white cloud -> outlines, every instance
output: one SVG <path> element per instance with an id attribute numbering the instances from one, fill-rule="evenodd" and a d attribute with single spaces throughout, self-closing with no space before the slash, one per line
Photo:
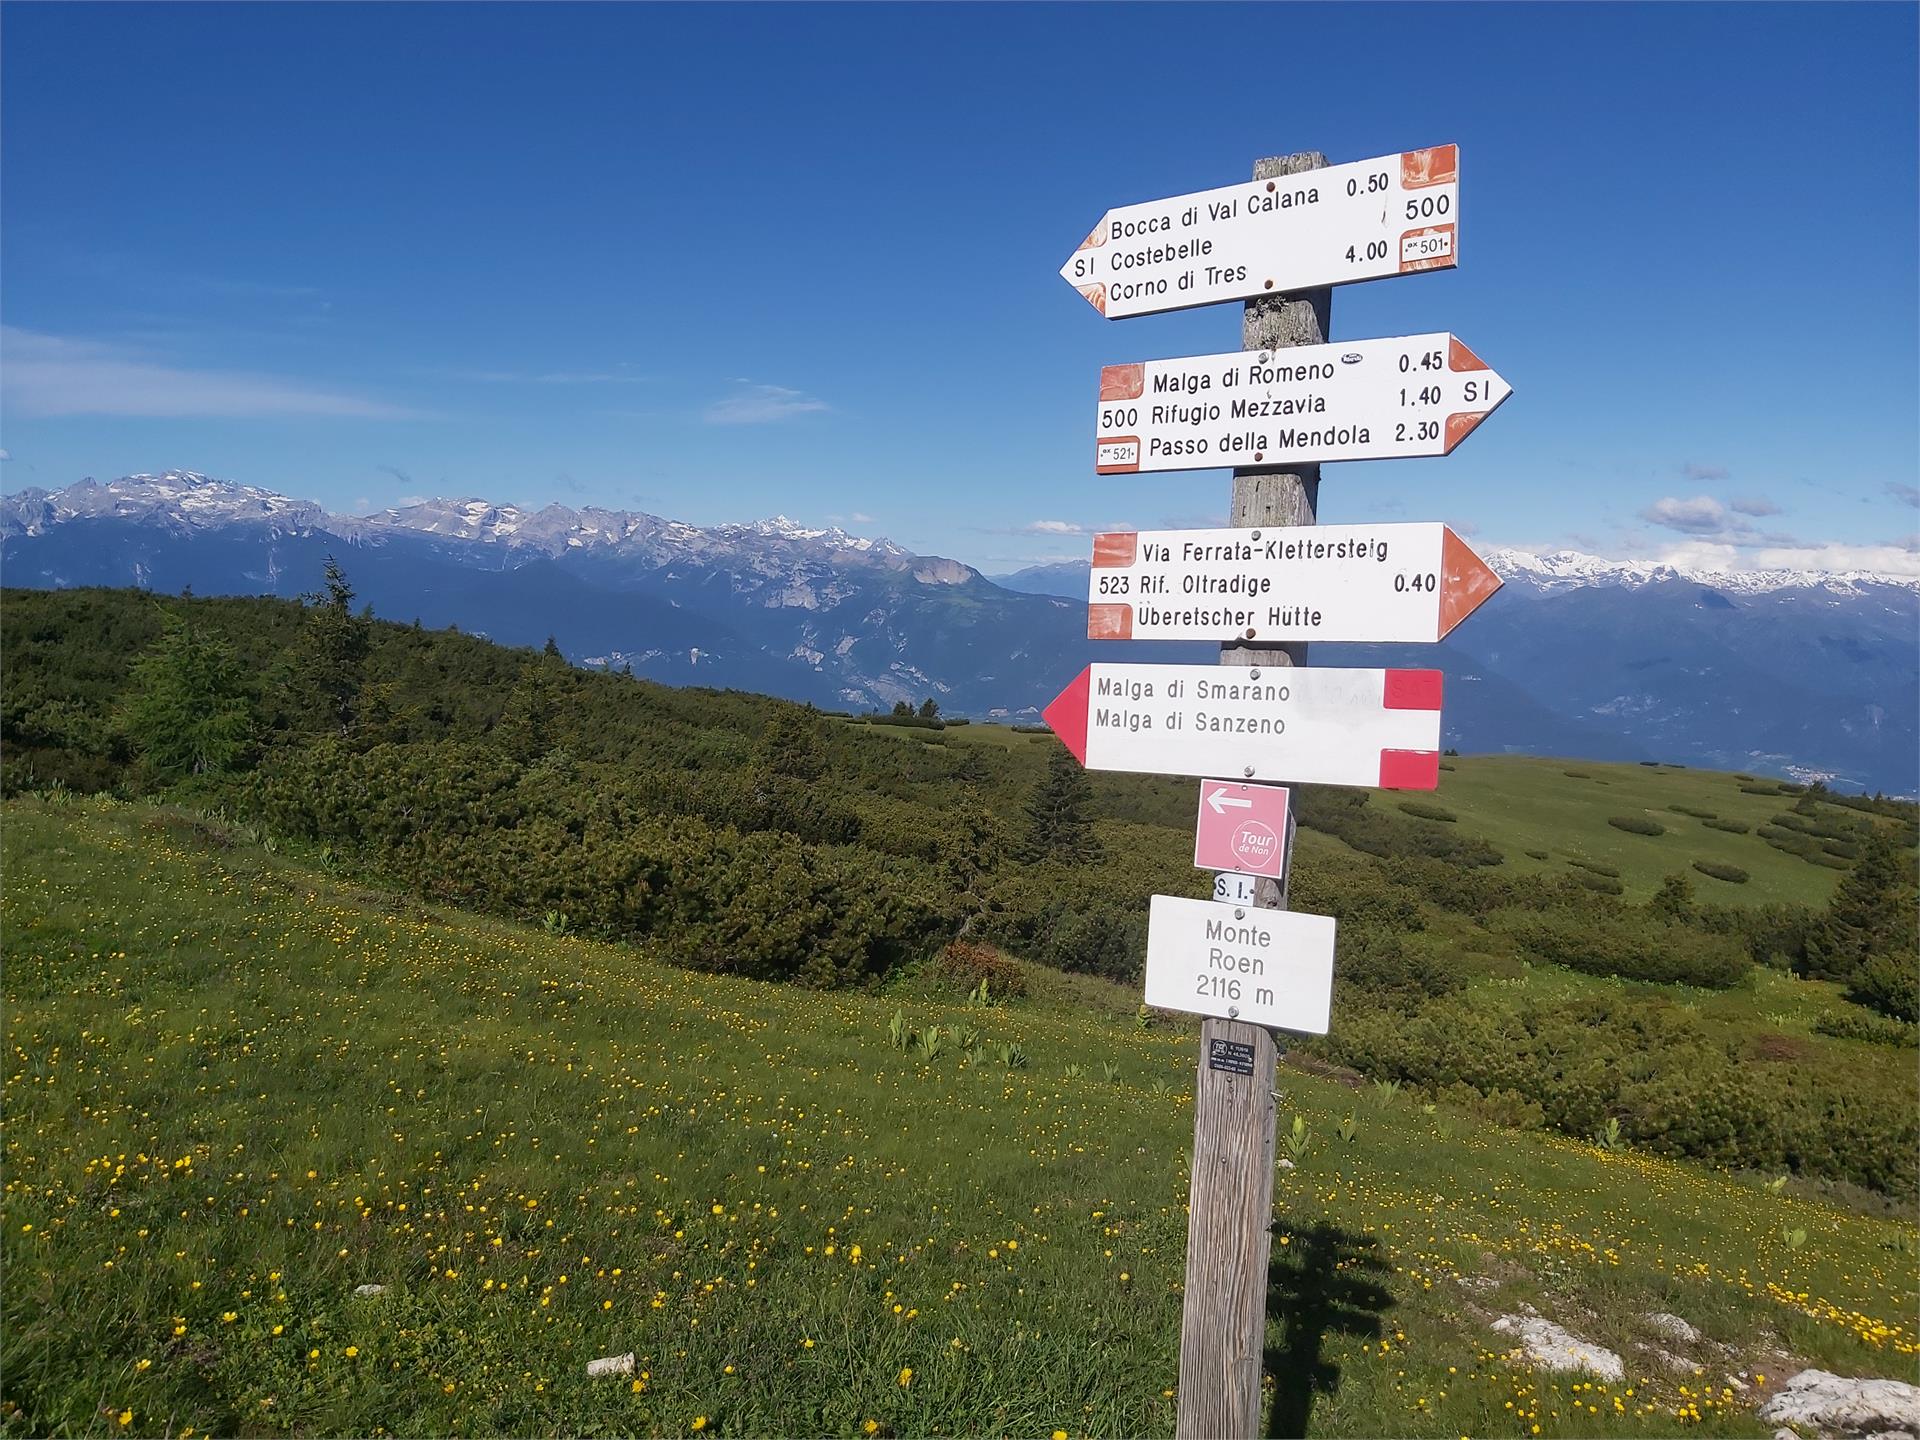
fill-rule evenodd
<path id="1" fill-rule="evenodd" d="M 1729 525 L 1728 510 L 1715 498 L 1702 495 L 1690 498 L 1666 497 L 1656 501 L 1639 512 L 1642 519 L 1656 525 L 1690 534 L 1718 534 Z"/>
<path id="2" fill-rule="evenodd" d="M 9 462 L 13 458 L 8 450 L 0 447 L 0 462 Z"/>
<path id="3" fill-rule="evenodd" d="M 1806 542 L 1745 546 L 1709 541 L 1685 542 L 1660 549 L 1653 557 L 1657 562 L 1702 569 L 1786 569 L 1824 572 L 1869 571 L 1888 575 L 1920 577 L 1920 545 L 1909 541 L 1877 544 L 1850 544 L 1838 542 Z"/>
<path id="4" fill-rule="evenodd" d="M 1920 507 L 1920 488 L 1900 482 L 1887 482 L 1884 487 L 1884 492 L 1899 501 L 1910 506 Z"/>
<path id="5" fill-rule="evenodd" d="M 300 381 L 259 374 L 183 368 L 155 361 L 119 346 L 0 326 L 0 351 L 4 351 L 4 367 L 0 369 L 0 392 L 12 414 L 26 419 L 92 414 L 131 417 L 215 417 L 312 416 L 371 419 L 424 419 L 420 412 L 366 397 L 318 388 Z"/>
<path id="6" fill-rule="evenodd" d="M 1036 535 L 1080 535 L 1092 533 L 1087 527 L 1078 523 L 1055 520 L 1038 520 L 1014 527 L 1014 533 Z"/>
<path id="7" fill-rule="evenodd" d="M 1718 464 L 1687 461 L 1681 468 L 1681 472 L 1685 478 L 1697 481 L 1721 481 L 1729 478 L 1730 473 L 1726 467 Z"/>
<path id="8" fill-rule="evenodd" d="M 709 405 L 702 416 L 708 424 L 763 424 L 786 420 L 802 414 L 822 412 L 830 408 L 826 402 L 797 390 L 779 386 L 736 380 L 739 389 Z"/>
<path id="9" fill-rule="evenodd" d="M 1735 498 L 1728 502 L 1730 509 L 1743 515 L 1754 517 L 1764 517 L 1782 513 L 1782 508 L 1765 497 L 1757 496 Z"/>

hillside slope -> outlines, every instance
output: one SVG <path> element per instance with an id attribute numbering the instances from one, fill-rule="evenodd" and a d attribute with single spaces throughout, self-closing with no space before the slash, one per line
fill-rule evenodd
<path id="1" fill-rule="evenodd" d="M 274 857 L 229 828 L 137 805 L 73 798 L 11 802 L 4 815 L 7 1182 L 0 1418 L 5 1433 L 825 1433 L 1167 1434 L 1172 1429 L 1194 1044 L 1185 1025 L 1135 1026 L 1128 991 L 1039 975 L 1033 999 L 982 1010 L 908 980 L 891 995 L 822 994 L 665 968 L 644 952 L 436 910 Z M 1283 1116 L 1300 1115 L 1309 1140 L 1279 1182 L 1269 1355 L 1274 1432 L 1340 1435 L 1585 1434 L 1764 1433 L 1750 1409 L 1803 1362 L 1847 1373 L 1912 1374 L 1915 1230 L 1685 1165 L 1502 1129 L 1472 1116 L 1305 1073 L 1283 1073 Z M 1626 1358 L 1621 1382 L 1543 1373 L 1511 1360 L 1489 1322 L 1529 1305 Z M 1028 1063 L 899 1052 L 887 1040 L 896 1007 L 911 1026 L 976 1026 L 990 1046 L 1018 1044 Z M 588 1360 L 632 1351 L 635 1375 L 589 1381 Z M 1673 1340 L 1660 1313 L 1697 1325 L 1697 1340 Z"/>

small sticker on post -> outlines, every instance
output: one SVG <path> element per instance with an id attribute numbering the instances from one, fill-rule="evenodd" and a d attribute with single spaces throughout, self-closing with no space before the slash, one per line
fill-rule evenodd
<path id="1" fill-rule="evenodd" d="M 1219 1039 L 1210 1039 L 1207 1066 L 1213 1070 L 1250 1077 L 1254 1074 L 1254 1047 L 1250 1044 Z"/>

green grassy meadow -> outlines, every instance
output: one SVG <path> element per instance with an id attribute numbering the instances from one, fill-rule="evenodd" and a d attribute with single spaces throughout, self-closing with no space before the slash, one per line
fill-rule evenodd
<path id="1" fill-rule="evenodd" d="M 1510 756 L 1482 756 L 1452 761 L 1433 800 L 1459 815 L 1459 823 L 1487 836 L 1515 870 L 1565 871 L 1572 860 L 1596 861 L 1616 869 L 1629 897 L 1644 899 L 1668 874 L 1687 871 L 1704 897 L 1723 903 L 1749 903 L 1761 899 L 1822 905 L 1837 882 L 1838 873 L 1769 846 L 1754 832 L 1794 804 L 1796 796 L 1747 794 L 1742 784 L 1766 786 L 1768 781 L 1744 782 L 1724 772 Z M 1732 864 L 1750 873 L 1749 884 L 1728 884 L 1691 870 L 1693 860 Z M 1612 816 L 1644 816 L 1666 827 L 1663 835 L 1645 837 L 1607 825 Z M 1674 811 L 1675 804 L 1751 827 L 1745 835 L 1711 828 L 1698 816 Z M 1544 850 L 1549 858 L 1541 861 L 1527 852 Z"/>
<path id="2" fill-rule="evenodd" d="M 1136 1018 L 1137 993 L 1036 969 L 1029 998 L 981 1009 L 911 973 L 882 993 L 814 991 L 671 969 L 646 952 L 424 905 L 254 844 L 191 815 L 99 797 L 17 798 L 4 808 L 5 1165 L 0 1433 L 25 1435 L 378 1434 L 1170 1434 L 1174 1417 L 1195 1027 Z M 1503 1127 L 1313 1066 L 1282 1070 L 1282 1129 L 1301 1116 L 1310 1140 L 1278 1185 L 1268 1338 L 1272 1433 L 1334 1435 L 1768 1434 L 1752 1407 L 1798 1367 L 1915 1377 L 1916 1228 L 1705 1168 Z M 1438 798 L 1518 850 L 1548 776 L 1570 767 L 1608 776 L 1596 813 L 1679 801 L 1746 817 L 1708 776 L 1538 762 L 1460 762 Z M 1525 1305 L 1624 1355 L 1624 1383 L 1531 1372 L 1487 1325 Z M 968 1026 L 1025 1052 L 1025 1067 L 894 1049 L 887 1036 L 896 1009 L 913 1025 Z M 1643 836 L 1592 833 L 1636 887 L 1676 866 L 1629 859 Z M 1818 899 L 1833 878 L 1745 835 L 1722 837 L 1774 857 Z M 1683 1346 L 1652 1328 L 1650 1312 L 1683 1315 L 1704 1337 Z M 588 1360 L 632 1351 L 634 1375 L 589 1380 Z M 976 726 L 947 743 L 1024 744 Z"/>

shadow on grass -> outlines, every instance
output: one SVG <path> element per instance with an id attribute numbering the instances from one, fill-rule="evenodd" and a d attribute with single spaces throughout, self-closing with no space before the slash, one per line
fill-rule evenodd
<path id="1" fill-rule="evenodd" d="M 1375 1339 L 1383 1334 L 1383 1315 L 1394 1303 L 1391 1294 L 1371 1277 L 1389 1270 L 1373 1239 L 1322 1223 L 1297 1229 L 1276 1223 L 1268 1285 L 1268 1341 L 1263 1360 L 1274 1385 L 1266 1434 L 1274 1440 L 1305 1436 L 1316 1397 L 1336 1393 L 1341 1380 L 1341 1368 L 1322 1354 L 1329 1335 L 1348 1335 Z M 1291 1237 L 1286 1246 L 1279 1243 L 1282 1233 Z"/>

